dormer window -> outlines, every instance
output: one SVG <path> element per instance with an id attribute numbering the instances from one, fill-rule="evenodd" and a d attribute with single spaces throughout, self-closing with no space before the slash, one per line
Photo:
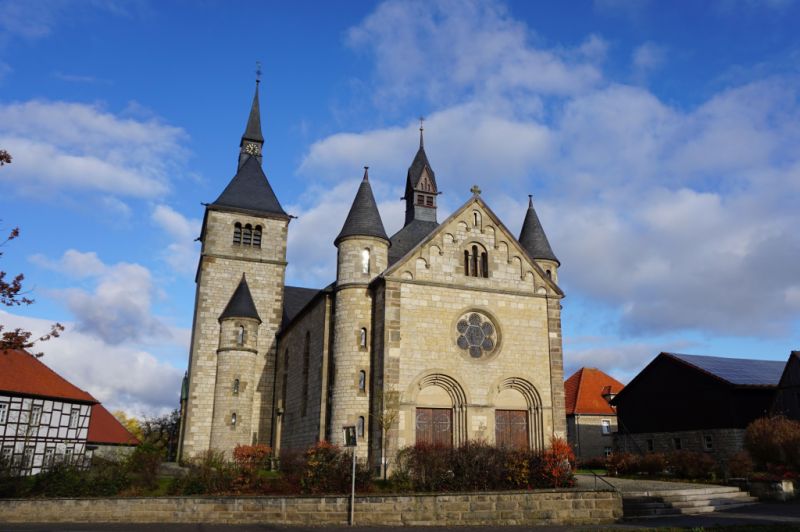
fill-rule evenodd
<path id="1" fill-rule="evenodd" d="M 433 206 L 433 197 L 431 196 L 427 196 L 425 200 L 425 205 L 428 206 Z"/>
<path id="2" fill-rule="evenodd" d="M 417 204 L 419 205 L 423 205 L 424 203 L 424 195 L 420 194 L 417 194 Z"/>

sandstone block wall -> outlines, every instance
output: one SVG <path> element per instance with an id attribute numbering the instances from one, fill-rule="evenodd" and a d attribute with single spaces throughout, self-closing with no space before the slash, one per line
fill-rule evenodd
<path id="1" fill-rule="evenodd" d="M 248 284 L 262 322 L 258 331 L 259 342 L 251 376 L 246 380 L 252 384 L 253 395 L 250 426 L 256 442 L 270 444 L 272 425 L 272 403 L 276 348 L 275 335 L 281 323 L 288 220 L 249 216 L 237 213 L 208 210 L 198 274 L 193 331 L 189 368 L 189 394 L 181 450 L 181 458 L 188 458 L 210 448 L 214 448 L 230 451 L 229 442 L 215 442 L 211 438 L 217 375 L 217 353 L 220 337 L 220 326 L 218 319 L 240 281 L 242 273 L 246 274 Z M 232 241 L 235 222 L 263 226 L 261 247 L 235 245 Z"/>
<path id="2" fill-rule="evenodd" d="M 216 524 L 347 525 L 349 517 L 349 497 L 252 497 L 246 498 L 202 497 L 14 500 L 0 500 L 0 522 L 11 523 L 193 523 Z M 355 525 L 406 525 L 429 526 L 468 525 L 586 525 L 611 523 L 622 516 L 621 496 L 613 492 L 559 491 L 539 491 L 535 492 L 520 492 L 432 495 L 380 496 L 358 496 L 355 503 Z"/>
<path id="3" fill-rule="evenodd" d="M 744 429 L 711 429 L 705 430 L 630 434 L 619 432 L 615 433 L 614 441 L 615 449 L 627 452 L 648 452 L 648 440 L 653 440 L 653 452 L 670 452 L 676 450 L 675 438 L 680 438 L 682 450 L 707 452 L 716 459 L 725 460 L 744 448 Z M 711 448 L 706 447 L 706 436 L 711 437 Z"/>

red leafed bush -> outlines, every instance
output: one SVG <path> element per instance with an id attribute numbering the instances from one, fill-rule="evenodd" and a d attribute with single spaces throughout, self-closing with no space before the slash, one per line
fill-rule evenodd
<path id="1" fill-rule="evenodd" d="M 300 477 L 300 484 L 303 492 L 319 494 L 330 493 L 345 493 L 350 491 L 352 472 L 352 456 L 350 452 L 344 451 L 339 447 L 324 441 L 320 441 L 304 453 L 304 460 Z M 371 475 L 369 470 L 363 463 L 357 462 L 356 473 L 356 489 L 363 492 L 370 486 Z"/>
<path id="2" fill-rule="evenodd" d="M 608 456 L 606 463 L 606 467 L 609 474 L 614 476 L 631 474 L 639 471 L 640 456 L 624 452 L 618 453 L 615 452 Z"/>
<path id="3" fill-rule="evenodd" d="M 262 468 L 267 468 L 269 464 L 269 460 L 272 450 L 268 445 L 261 444 L 255 445 L 237 445 L 234 449 L 233 454 L 234 462 L 242 469 L 246 471 L 255 471 Z"/>
<path id="4" fill-rule="evenodd" d="M 541 462 L 539 475 L 546 486 L 555 488 L 562 487 L 570 487 L 574 485 L 574 471 L 575 457 L 572 449 L 566 440 L 554 437 L 551 440 L 549 448 L 544 451 Z"/>
<path id="5" fill-rule="evenodd" d="M 653 453 L 648 453 L 640 457 L 638 467 L 639 471 L 651 476 L 661 474 L 665 470 L 667 462 L 665 455 L 661 453 L 651 452 Z"/>
<path id="6" fill-rule="evenodd" d="M 729 474 L 733 477 L 750 477 L 754 470 L 754 463 L 747 451 L 741 451 L 728 458 L 727 465 Z"/>
<path id="7" fill-rule="evenodd" d="M 754 421 L 747 427 L 745 435 L 745 447 L 754 461 L 756 468 L 762 471 L 779 467 L 785 468 L 791 471 L 800 472 L 800 422 L 794 421 L 781 416 L 766 418 L 761 418 Z"/>

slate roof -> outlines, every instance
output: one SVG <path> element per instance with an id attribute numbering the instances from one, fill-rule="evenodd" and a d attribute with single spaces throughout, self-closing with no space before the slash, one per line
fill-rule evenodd
<path id="1" fill-rule="evenodd" d="M 243 274 L 239 284 L 230 299 L 227 305 L 219 317 L 219 320 L 230 318 L 253 318 L 261 321 L 256 308 L 244 274 Z"/>
<path id="2" fill-rule="evenodd" d="M 431 183 L 436 191 L 438 188 L 435 178 L 435 174 L 429 162 L 421 138 L 420 146 L 411 165 L 408 170 L 407 177 L 407 189 L 409 186 L 412 188 L 416 187 L 422 174 L 423 170 L 427 167 Z"/>
<path id="3" fill-rule="evenodd" d="M 333 243 L 337 245 L 342 238 L 353 236 L 370 236 L 389 240 L 384 228 L 372 191 L 368 178 L 368 172 L 365 168 L 365 173 L 341 231 Z"/>
<path id="4" fill-rule="evenodd" d="M 140 442 L 104 407 L 100 404 L 92 405 L 89 428 L 87 438 L 87 443 L 114 445 L 138 445 Z"/>
<path id="5" fill-rule="evenodd" d="M 249 140 L 263 143 L 264 139 L 262 133 L 260 120 L 259 89 L 259 83 L 257 80 L 255 92 L 252 103 L 250 113 L 244 134 L 243 133 L 242 141 Z"/>
<path id="6" fill-rule="evenodd" d="M 275 214 L 287 216 L 280 204 L 257 158 L 249 155 L 246 160 L 220 196 L 210 206 L 236 210 L 241 210 L 261 214 Z"/>
<path id="7" fill-rule="evenodd" d="M 529 204 L 520 234 L 519 241 L 522 246 L 526 251 L 531 259 L 544 259 L 554 261 L 560 265 L 560 263 L 554 254 L 537 215 L 533 206 L 532 199 L 529 195 Z"/>
<path id="8" fill-rule="evenodd" d="M 311 301 L 318 294 L 326 289 L 305 288 L 303 287 L 285 286 L 283 294 L 283 305 L 282 328 L 288 326 L 297 316 Z"/>
<path id="9" fill-rule="evenodd" d="M 604 393 L 617 394 L 624 388 L 623 384 L 597 368 L 581 368 L 565 381 L 565 402 L 567 415 L 573 414 L 599 414 L 616 415 L 615 411 L 603 396 Z"/>
<path id="10" fill-rule="evenodd" d="M 0 391 L 13 395 L 25 395 L 63 399 L 81 402 L 97 403 L 96 399 L 85 391 L 78 388 L 59 375 L 35 357 L 22 350 L 0 351 Z"/>
<path id="11" fill-rule="evenodd" d="M 753 386 L 778 386 L 786 363 L 781 361 L 733 358 L 701 355 L 691 355 L 676 353 L 661 353 L 664 355 L 672 357 L 734 385 Z"/>
<path id="12" fill-rule="evenodd" d="M 436 222 L 415 219 L 401 229 L 390 238 L 391 245 L 388 255 L 388 262 L 390 266 L 401 258 L 435 230 L 440 225 Z"/>

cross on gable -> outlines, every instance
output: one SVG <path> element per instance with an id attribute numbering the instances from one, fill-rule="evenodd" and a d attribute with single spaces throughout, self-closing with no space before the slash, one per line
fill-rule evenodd
<path id="1" fill-rule="evenodd" d="M 470 192 L 474 195 L 478 195 L 481 193 L 481 189 L 476 185 L 473 185 L 470 190 Z"/>

